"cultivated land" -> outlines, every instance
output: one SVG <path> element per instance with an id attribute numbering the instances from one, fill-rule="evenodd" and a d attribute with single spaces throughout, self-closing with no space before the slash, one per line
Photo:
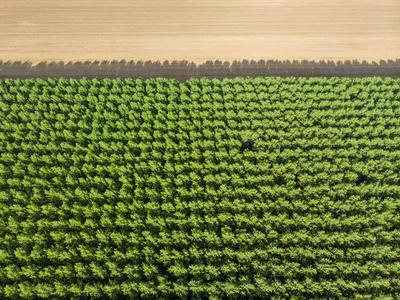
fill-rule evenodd
<path id="1" fill-rule="evenodd" d="M 260 78 L 202 79 L 180 82 L 170 79 L 67 79 L 0 80 L 0 299 L 334 299 L 400 299 L 400 80 L 387 78 Z"/>
<path id="2" fill-rule="evenodd" d="M 0 60 L 29 60 L 34 62 L 53 60 L 73 61 L 78 60 L 128 59 L 141 60 L 185 60 L 197 62 L 208 60 L 263 59 L 309 59 L 340 60 L 351 59 L 368 60 L 391 59 L 400 57 L 400 2 L 396 0 L 337 0 L 333 1 L 317 0 L 205 0 L 201 1 L 189 0 L 76 0 L 64 1 L 42 0 L 31 1 L 17 0 L 1 0 L 0 11 Z"/>

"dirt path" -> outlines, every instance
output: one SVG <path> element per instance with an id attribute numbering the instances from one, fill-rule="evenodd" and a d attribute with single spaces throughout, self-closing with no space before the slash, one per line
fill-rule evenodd
<path id="1" fill-rule="evenodd" d="M 28 60 L 34 62 L 49 60 L 63 61 L 116 59 L 151 60 L 187 60 L 199 63 L 206 60 L 265 59 L 306 59 L 343 60 L 347 59 L 372 60 L 400 58 L 400 1 L 394 0 L 234 0 L 73 0 L 64 1 L 43 0 L 0 0 L 0 60 Z"/>

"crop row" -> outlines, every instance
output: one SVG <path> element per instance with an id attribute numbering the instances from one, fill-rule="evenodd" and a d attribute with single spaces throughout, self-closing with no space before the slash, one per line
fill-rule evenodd
<path id="1" fill-rule="evenodd" d="M 400 292 L 400 79 L 376 78 L 275 78 L 193 79 L 183 83 L 167 79 L 60 79 L 0 80 L 0 298 L 22 299 L 193 298 L 316 298 L 399 298 Z"/>

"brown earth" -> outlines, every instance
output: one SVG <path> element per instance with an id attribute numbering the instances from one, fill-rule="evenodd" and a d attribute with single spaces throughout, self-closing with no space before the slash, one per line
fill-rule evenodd
<path id="1" fill-rule="evenodd" d="M 43 0 L 0 0 L 0 60 L 59 61 L 130 59 L 137 60 L 186 60 L 198 63 L 208 60 L 263 59 L 291 59 L 338 60 L 355 59 L 368 61 L 400 58 L 400 0 L 394 0 L 181 0 L 71 0 L 65 1 Z"/>

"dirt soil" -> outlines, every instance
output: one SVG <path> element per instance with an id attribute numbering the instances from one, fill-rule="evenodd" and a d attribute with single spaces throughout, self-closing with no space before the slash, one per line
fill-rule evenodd
<path id="1" fill-rule="evenodd" d="M 291 59 L 339 60 L 354 59 L 371 61 L 375 60 L 400 58 L 400 0 L 392 0 L 200 0 L 71 0 L 65 1 L 43 0 L 0 0 L 0 60 L 59 61 L 130 59 L 136 60 L 186 60 L 198 63 L 208 60 L 263 59 Z"/>

